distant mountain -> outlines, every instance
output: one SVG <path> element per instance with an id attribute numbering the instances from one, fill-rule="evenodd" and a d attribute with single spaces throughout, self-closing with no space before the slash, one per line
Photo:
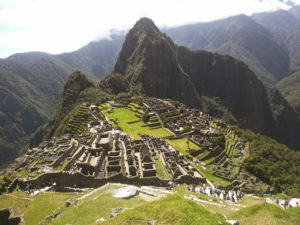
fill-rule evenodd
<path id="1" fill-rule="evenodd" d="M 296 134 L 300 132 L 300 124 L 296 114 L 286 101 L 276 89 L 264 85 L 248 67 L 247 65 L 229 56 L 224 56 L 204 51 L 192 51 L 184 47 L 177 47 L 170 38 L 160 32 L 151 20 L 144 18 L 137 22 L 127 35 L 113 72 L 97 84 L 100 89 L 116 94 L 127 91 L 137 95 L 144 95 L 165 98 L 171 98 L 179 100 L 190 106 L 200 107 L 211 114 L 221 110 L 224 116 L 236 119 L 239 125 L 270 136 L 295 148 L 300 148 L 300 142 Z"/>
<path id="2" fill-rule="evenodd" d="M 92 81 L 97 81 L 107 73 L 113 66 L 117 53 L 121 46 L 123 41 L 122 36 L 112 36 L 110 40 L 104 40 L 97 42 L 93 42 L 74 52 L 55 55 L 39 52 L 16 54 L 4 59 L 0 60 L 0 156 L 0 166 L 16 158 L 18 152 L 26 147 L 26 141 L 31 134 L 40 126 L 53 117 L 56 111 L 65 81 L 70 73 L 78 69 L 84 71 Z"/>
<path id="3" fill-rule="evenodd" d="M 239 15 L 224 19 L 206 23 L 200 23 L 191 25 L 187 25 L 167 30 L 165 31 L 174 41 L 177 44 L 186 46 L 194 50 L 206 50 L 230 55 L 248 64 L 253 71 L 263 80 L 274 84 L 288 73 L 289 73 L 289 52 L 285 45 L 281 42 L 267 29 L 263 26 L 257 23 L 250 17 L 243 15 Z"/>
<path id="4" fill-rule="evenodd" d="M 283 79 L 275 85 L 280 90 L 282 94 L 295 109 L 299 116 L 300 114 L 300 70 Z"/>
<path id="5" fill-rule="evenodd" d="M 69 53 L 65 53 L 55 56 L 71 67 L 73 71 L 75 70 L 79 70 L 85 73 L 91 79 L 95 81 L 101 79 L 106 74 L 112 70 L 116 60 L 118 53 L 122 46 L 125 36 L 121 35 L 113 34 L 115 35 L 111 35 L 110 40 L 103 40 L 96 42 L 92 42 L 76 51 Z"/>
<path id="6" fill-rule="evenodd" d="M 283 95 L 296 110 L 300 117 L 299 106 L 299 101 L 300 97 L 298 89 L 292 89 L 299 86 L 297 79 L 290 75 L 300 69 L 300 6 L 296 6 L 289 10 L 281 10 L 273 12 L 255 14 L 250 17 L 243 15 L 234 16 L 229 18 L 210 22 L 182 26 L 166 30 L 165 31 L 177 44 L 186 46 L 194 50 L 207 50 L 223 54 L 228 54 L 246 63 L 258 76 L 261 80 L 275 85 L 279 81 L 284 80 L 277 85 Z M 291 83 L 288 79 L 296 83 L 287 86 L 286 84 Z"/>
<path id="7" fill-rule="evenodd" d="M 252 16 L 253 20 L 260 24 L 273 33 L 275 37 L 285 44 L 287 48 L 289 53 L 290 63 L 290 68 L 293 72 L 300 69 L 300 6 L 297 6 L 292 8 L 292 9 L 288 11 L 282 10 L 274 12 L 268 13 L 264 13 L 256 14 Z"/>
<path id="8" fill-rule="evenodd" d="M 22 148 L 26 148 L 25 139 L 37 129 L 42 124 L 48 120 L 56 110 L 56 102 L 59 97 L 60 91 L 65 78 L 69 71 L 58 61 L 51 55 L 43 53 L 32 53 L 28 54 L 19 54 L 0 61 L 0 138 L 0 165 L 6 163 L 14 158 Z"/>

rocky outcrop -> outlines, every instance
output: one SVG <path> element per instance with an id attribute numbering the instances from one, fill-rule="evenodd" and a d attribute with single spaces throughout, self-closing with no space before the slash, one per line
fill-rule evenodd
<path id="1" fill-rule="evenodd" d="M 9 209 L 1 209 L 0 212 L 0 225 L 16 225 L 20 224 L 21 220 L 21 217 L 13 217 L 15 218 L 10 217 L 12 213 L 11 212 Z"/>

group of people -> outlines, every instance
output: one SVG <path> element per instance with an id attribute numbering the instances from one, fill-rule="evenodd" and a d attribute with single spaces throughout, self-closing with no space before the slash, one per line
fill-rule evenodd
<path id="1" fill-rule="evenodd" d="M 213 186 L 211 187 L 207 187 L 206 184 L 200 184 L 200 187 L 197 187 L 196 184 L 193 184 L 191 188 L 189 187 L 188 186 L 188 191 L 190 191 L 196 193 L 206 194 L 213 197 L 217 197 L 226 200 L 230 200 L 233 202 L 237 202 L 241 201 L 241 200 L 244 195 L 242 191 L 238 189 L 234 190 L 222 190 Z"/>

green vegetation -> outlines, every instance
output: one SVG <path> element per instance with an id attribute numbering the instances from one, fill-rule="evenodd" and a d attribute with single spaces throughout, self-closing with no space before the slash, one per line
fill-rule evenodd
<path id="1" fill-rule="evenodd" d="M 158 178 L 167 180 L 171 179 L 171 175 L 169 174 L 167 170 L 163 164 L 159 155 L 155 157 L 155 162 L 156 170 L 157 174 L 156 174 Z"/>
<path id="2" fill-rule="evenodd" d="M 78 205 L 73 205 L 64 211 L 59 218 L 53 220 L 50 224 L 55 225 L 67 224 L 78 225 L 82 225 L 93 224 L 98 219 L 102 217 L 106 219 L 110 217 L 110 208 L 124 207 L 131 208 L 136 207 L 140 205 L 144 202 L 140 197 L 135 197 L 130 199 L 126 199 L 114 198 L 111 193 L 106 193 L 102 194 L 94 199 L 89 200 L 82 203 Z"/>
<path id="3" fill-rule="evenodd" d="M 228 130 L 225 135 L 225 140 L 226 138 L 225 144 L 225 148 L 223 148 L 225 153 L 228 158 L 231 158 L 233 154 L 233 149 L 236 143 L 238 137 L 235 133 L 230 130 Z"/>
<path id="4" fill-rule="evenodd" d="M 209 168 L 205 168 L 205 169 L 202 167 L 195 164 L 193 164 L 194 167 L 198 169 L 200 173 L 204 175 L 207 179 L 215 185 L 219 186 L 223 186 L 223 187 L 228 185 L 232 183 L 231 182 L 227 180 L 223 179 L 219 177 L 217 177 L 212 174 L 212 170 Z"/>
<path id="5" fill-rule="evenodd" d="M 87 128 L 87 123 L 93 118 L 91 114 L 88 113 L 88 107 L 86 106 L 81 105 L 76 113 L 70 120 L 68 124 L 69 130 L 70 128 L 70 133 L 74 135 L 86 134 L 88 133 Z"/>
<path id="6" fill-rule="evenodd" d="M 34 225 L 38 224 L 43 220 L 50 214 L 54 213 L 55 210 L 60 207 L 64 207 L 65 205 L 65 201 L 77 195 L 78 194 L 68 193 L 40 193 L 40 194 L 36 196 L 26 210 L 25 209 L 24 219 L 28 225 Z"/>
<path id="7" fill-rule="evenodd" d="M 300 113 L 300 70 L 298 70 L 298 71 L 291 75 L 283 79 L 275 85 L 279 88 L 279 89 L 282 94 L 286 99 L 294 108 L 298 114 L 299 117 Z"/>
<path id="8" fill-rule="evenodd" d="M 298 213 L 300 212 L 299 209 L 293 210 L 284 210 L 278 206 L 266 203 L 261 203 L 263 204 L 259 204 L 255 205 L 239 210 L 228 217 L 231 219 L 239 220 L 240 224 L 247 225 L 291 225 L 300 224 L 300 217 Z"/>
<path id="9" fill-rule="evenodd" d="M 201 152 L 201 148 L 197 145 L 190 141 L 186 138 L 183 138 L 179 139 L 167 139 L 166 141 L 176 149 L 181 152 L 184 156 L 188 155 L 192 157 L 191 153 L 190 155 L 190 150 L 195 150 L 200 153 Z M 193 154 L 195 154 L 194 152 Z"/>
<path id="10" fill-rule="evenodd" d="M 14 212 L 14 216 L 19 216 L 23 215 L 26 224 L 30 225 L 34 225 L 38 224 L 60 207 L 64 207 L 66 199 L 71 199 L 75 197 L 81 195 L 74 193 L 41 193 L 35 196 L 30 196 L 21 192 L 16 191 L 8 195 L 0 195 L 0 208 L 12 208 Z"/>
<path id="11" fill-rule="evenodd" d="M 225 220 L 223 216 L 219 214 L 215 214 L 211 213 L 204 208 L 200 206 L 196 203 L 190 200 L 184 199 L 182 195 L 177 194 L 173 194 L 159 200 L 144 204 L 131 210 L 126 211 L 122 213 L 118 216 L 112 219 L 106 221 L 101 224 L 111 224 L 109 225 L 118 224 L 145 224 L 149 220 L 155 220 L 157 224 L 170 224 L 174 225 L 185 224 L 194 225 L 225 224 Z"/>
<path id="12" fill-rule="evenodd" d="M 244 168 L 266 183 L 271 185 L 275 188 L 276 192 L 285 192 L 289 195 L 294 196 L 300 196 L 300 152 L 296 152 L 290 149 L 286 146 L 268 137 L 259 135 L 252 132 L 248 130 L 242 130 L 236 127 L 234 129 L 237 134 L 245 140 L 250 142 L 250 156 L 244 160 Z"/>
<path id="13" fill-rule="evenodd" d="M 113 108 L 111 113 L 110 114 L 108 109 L 108 111 L 101 111 L 111 120 L 116 120 L 118 119 L 120 121 L 117 126 L 119 126 L 122 130 L 135 139 L 140 139 L 140 137 L 137 133 L 144 134 L 145 134 L 157 137 L 164 137 L 172 135 L 172 134 L 163 128 L 160 128 L 154 129 L 147 126 L 142 121 L 134 123 L 128 124 L 128 122 L 138 121 L 136 120 L 140 119 L 136 117 L 134 112 L 131 111 L 125 108 L 115 108 L 114 110 Z"/>
<path id="14" fill-rule="evenodd" d="M 23 213 L 31 203 L 31 197 L 26 195 L 21 192 L 15 192 L 9 195 L 5 194 L 4 195 L 0 195 L 0 209 L 5 208 L 9 208 L 13 209 L 14 213 L 15 216 L 19 216 L 23 214 Z M 17 195 L 16 193 L 17 193 L 19 194 Z M 26 198 L 28 199 L 25 199 Z"/>

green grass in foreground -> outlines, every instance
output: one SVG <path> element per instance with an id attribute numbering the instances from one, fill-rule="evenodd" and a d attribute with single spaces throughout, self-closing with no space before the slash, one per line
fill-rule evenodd
<path id="1" fill-rule="evenodd" d="M 16 191 L 8 195 L 0 195 L 0 208 L 9 208 L 14 210 L 14 216 L 24 216 L 24 220 L 27 225 L 36 225 L 43 221 L 46 217 L 54 212 L 57 208 L 65 206 L 65 202 L 66 200 L 79 195 L 74 193 L 41 193 L 35 196 L 30 196 L 21 192 Z"/>
<path id="2" fill-rule="evenodd" d="M 189 148 L 187 142 L 188 139 L 186 138 L 182 138 L 180 139 L 175 139 L 169 140 L 168 138 L 167 142 L 170 144 L 184 155 L 188 155 L 190 154 L 186 151 L 189 149 L 199 150 L 200 148 L 199 146 L 190 141 L 189 142 Z"/>
<path id="3" fill-rule="evenodd" d="M 8 208 L 13 209 L 14 213 L 14 216 L 18 216 L 22 215 L 31 202 L 32 201 L 23 199 L 21 198 L 26 198 L 31 199 L 30 197 L 20 196 L 19 193 L 23 193 L 18 191 L 18 195 L 14 194 L 17 192 L 15 192 L 8 195 L 5 194 L 0 196 L 0 209 L 4 208 Z M 16 197 L 13 197 L 14 196 Z"/>
<path id="4" fill-rule="evenodd" d="M 24 218 L 26 225 L 36 225 L 40 223 L 42 221 L 49 215 L 53 213 L 54 213 L 54 211 L 60 207 L 64 207 L 65 205 L 66 200 L 70 199 L 73 197 L 79 195 L 75 193 L 41 193 L 36 196 L 35 196 L 33 200 L 25 211 Z"/>
<path id="5" fill-rule="evenodd" d="M 237 211 L 228 217 L 231 219 L 234 219 L 239 221 L 241 225 L 293 225 L 300 224 L 300 211 L 299 209 L 293 210 L 284 210 L 281 208 L 275 205 L 266 203 L 261 203 L 263 204 L 259 204 L 248 207 Z"/>
<path id="6" fill-rule="evenodd" d="M 126 199 L 114 198 L 111 193 L 107 193 L 102 195 L 94 200 L 91 200 L 84 202 L 78 206 L 77 205 L 73 205 L 70 207 L 57 218 L 53 220 L 50 224 L 57 225 L 66 224 L 79 225 L 83 225 L 92 224 L 96 222 L 96 220 L 102 217 L 108 219 L 110 215 L 110 209 L 112 208 L 125 207 L 130 208 L 137 207 L 145 202 L 139 197 L 135 197 L 130 199 Z"/>
<path id="7" fill-rule="evenodd" d="M 178 194 L 173 194 L 159 200 L 148 203 L 146 203 L 139 207 L 124 212 L 112 219 L 110 219 L 100 224 L 106 225 L 121 224 L 129 224 L 133 225 L 138 224 L 146 224 L 147 220 L 154 220 L 157 222 L 154 224 L 164 224 L 177 225 L 181 224 L 192 225 L 209 225 L 226 224 L 223 216 L 219 214 L 215 214 L 211 213 L 204 208 L 200 206 L 196 203 L 190 200 L 185 199 Z"/>
<path id="8" fill-rule="evenodd" d="M 195 166 L 201 173 L 202 174 L 211 182 L 215 185 L 222 186 L 226 186 L 230 184 L 231 184 L 231 182 L 221 178 L 217 177 L 213 175 L 212 176 L 212 172 L 211 170 L 207 168 L 205 169 L 200 166 L 199 166 L 195 164 L 192 165 Z"/>
<path id="9" fill-rule="evenodd" d="M 172 134 L 165 129 L 163 128 L 152 129 L 148 127 L 141 127 L 146 124 L 142 123 L 144 122 L 140 122 L 129 124 L 128 123 L 128 122 L 137 121 L 139 118 L 136 117 L 134 112 L 124 108 L 116 108 L 113 113 L 108 113 L 105 111 L 102 112 L 110 119 L 119 119 L 120 123 L 118 123 L 118 125 L 122 130 L 135 139 L 140 139 L 140 137 L 137 133 L 145 134 L 157 137 L 164 137 L 172 135 Z"/>

